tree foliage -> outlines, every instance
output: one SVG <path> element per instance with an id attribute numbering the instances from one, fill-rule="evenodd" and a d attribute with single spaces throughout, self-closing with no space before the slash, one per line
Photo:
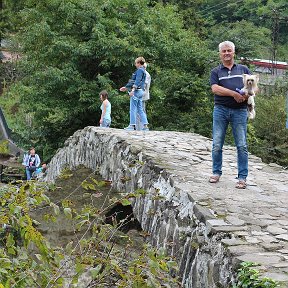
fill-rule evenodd
<path id="1" fill-rule="evenodd" d="M 13 40 L 22 51 L 21 62 L 2 71 L 13 71 L 17 76 L 15 84 L 5 91 L 4 96 L 0 100 L 18 143 L 24 147 L 35 145 L 46 161 L 51 157 L 56 149 L 75 131 L 89 125 L 98 125 L 100 114 L 98 94 L 102 89 L 108 90 L 112 108 L 112 127 L 123 128 L 129 123 L 129 99 L 125 93 L 119 93 L 118 88 L 125 84 L 134 70 L 133 64 L 136 57 L 141 55 L 145 57 L 148 63 L 148 70 L 152 76 L 151 99 L 146 107 L 151 129 L 191 131 L 207 136 L 211 136 L 211 129 L 213 101 L 208 81 L 210 69 L 219 64 L 218 43 L 224 40 L 232 40 L 236 45 L 237 57 L 258 58 L 270 58 L 274 43 L 271 39 L 274 32 L 275 20 L 279 20 L 279 28 L 277 54 L 283 60 L 287 59 L 286 34 L 287 3 L 283 0 L 257 1 L 246 0 L 226 3 L 208 0 L 188 1 L 109 0 L 105 1 L 71 0 L 67 1 L 53 0 L 46 1 L 26 0 L 20 0 L 12 2 L 6 1 L 6 14 L 11 15 L 9 27 Z M 251 141 L 263 141 L 262 127 L 249 124 L 248 137 Z M 13 34 L 18 30 L 17 39 Z"/>
<path id="2" fill-rule="evenodd" d="M 246 58 L 254 58 L 269 59 L 270 52 L 272 51 L 268 48 L 272 46 L 270 38 L 270 30 L 264 27 L 258 27 L 251 22 L 245 20 L 232 23 L 226 23 L 217 25 L 211 28 L 211 33 L 209 39 L 211 47 L 216 47 L 219 43 L 228 39 L 234 43 L 236 48 L 236 52 L 237 58 L 243 57 Z"/>
<path id="3" fill-rule="evenodd" d="M 287 114 L 285 107 L 285 103 L 287 100 L 284 95 L 278 94 L 270 97 L 264 96 L 257 97 L 257 115 L 254 124 L 256 140 L 252 144 L 250 149 L 254 153 L 262 158 L 266 162 L 274 162 L 277 158 L 277 162 L 282 165 L 287 167 L 288 161 L 288 130 L 285 126 Z"/>
<path id="4" fill-rule="evenodd" d="M 20 94 L 20 104 L 25 107 L 26 112 L 33 115 L 33 129 L 38 137 L 35 141 L 40 145 L 45 141 L 45 145 L 56 149 L 77 129 L 90 125 L 96 125 L 100 116 L 98 94 L 104 88 L 110 92 L 111 100 L 114 112 L 113 117 L 114 127 L 122 127 L 127 124 L 129 99 L 125 96 L 118 97 L 117 89 L 126 83 L 134 69 L 132 65 L 136 56 L 143 55 L 150 64 L 150 70 L 153 75 L 153 84 L 156 96 L 152 109 L 158 109 L 162 112 L 161 106 L 167 103 L 166 95 L 171 91 L 172 85 L 165 86 L 162 82 L 167 83 L 172 82 L 179 83 L 173 90 L 174 95 L 180 95 L 183 88 L 190 86 L 205 74 L 205 64 L 208 54 L 204 49 L 205 45 L 192 30 L 186 30 L 174 7 L 157 4 L 149 7 L 149 2 L 144 0 L 130 1 L 119 1 L 115 0 L 107 1 L 69 1 L 52 0 L 44 2 L 30 1 L 30 5 L 21 11 L 20 15 L 24 21 L 19 38 L 24 56 L 22 69 L 25 76 L 16 88 L 10 91 L 10 97 L 15 98 L 16 94 Z M 194 101 L 192 97 L 183 109 L 187 110 L 187 104 Z M 173 112 L 175 105 L 173 104 L 169 112 Z M 22 139 L 28 136 L 23 134 Z M 175 122 L 174 118 L 169 122 Z M 184 79 L 186 83 L 182 86 Z"/>
<path id="5" fill-rule="evenodd" d="M 283 60 L 287 59 L 287 49 L 286 51 L 281 47 L 286 47 L 287 39 L 287 29 L 288 5 L 286 0 L 273 0 L 269 1 L 253 0 L 233 1 L 228 3 L 221 1 L 213 1 L 209 0 L 200 7 L 201 14 L 206 21 L 206 25 L 211 25 L 212 31 L 219 26 L 222 31 L 221 38 L 226 37 L 227 40 L 231 35 L 232 30 L 238 25 L 239 29 L 242 25 L 242 30 L 237 29 L 239 34 L 235 33 L 234 37 L 239 37 L 238 41 L 236 41 L 236 44 L 241 44 L 241 41 L 251 44 L 247 47 L 242 47 L 249 50 L 251 56 L 255 58 L 260 58 L 258 54 L 265 56 L 266 58 L 270 58 L 272 54 L 272 39 L 276 37 L 277 51 L 277 56 L 278 60 Z M 212 32 L 209 37 L 213 39 L 214 32 Z M 215 37 L 220 36 L 220 33 L 216 32 Z M 254 40 L 256 45 L 255 50 L 253 46 Z M 258 44 L 260 44 L 262 48 L 262 53 Z M 269 35 L 266 34 L 270 31 Z M 226 27 L 226 30 L 222 29 Z"/>

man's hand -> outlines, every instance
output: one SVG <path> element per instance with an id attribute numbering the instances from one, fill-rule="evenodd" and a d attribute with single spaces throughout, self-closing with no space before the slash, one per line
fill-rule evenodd
<path id="1" fill-rule="evenodd" d="M 246 99 L 247 96 L 243 95 L 245 96 L 243 96 L 237 92 L 236 91 L 233 95 L 233 97 L 237 103 L 241 103 L 247 100 L 248 98 Z"/>
<path id="2" fill-rule="evenodd" d="M 128 91 L 126 90 L 128 89 L 124 86 L 119 89 L 122 93 L 123 92 Z"/>
<path id="3" fill-rule="evenodd" d="M 251 96 L 245 94 L 242 96 L 246 99 L 244 100 L 249 100 L 247 99 Z"/>

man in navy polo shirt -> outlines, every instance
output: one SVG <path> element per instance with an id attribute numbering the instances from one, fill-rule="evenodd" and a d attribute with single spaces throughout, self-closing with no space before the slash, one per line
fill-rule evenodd
<path id="1" fill-rule="evenodd" d="M 238 180 L 235 188 L 246 189 L 246 178 L 248 174 L 248 153 L 246 136 L 247 132 L 247 98 L 236 92 L 236 88 L 240 89 L 243 88 L 243 73 L 251 74 L 248 68 L 243 65 L 234 63 L 235 47 L 234 43 L 229 41 L 225 41 L 219 44 L 219 51 L 222 64 L 215 68 L 211 71 L 210 80 L 211 87 L 214 94 L 213 128 L 213 145 L 212 149 L 213 173 L 209 180 L 210 183 L 217 183 L 222 175 L 222 150 L 227 128 L 230 122 L 232 128 L 235 144 L 237 148 Z"/>

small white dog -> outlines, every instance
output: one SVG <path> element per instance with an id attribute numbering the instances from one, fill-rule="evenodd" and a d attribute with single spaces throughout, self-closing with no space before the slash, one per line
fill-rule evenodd
<path id="1" fill-rule="evenodd" d="M 254 98 L 258 89 L 259 75 L 255 75 L 243 74 L 243 80 L 244 86 L 241 90 L 242 93 L 240 93 L 249 97 L 247 102 L 248 104 L 248 118 L 252 120 L 253 119 L 254 119 L 256 114 L 255 109 L 255 103 Z"/>

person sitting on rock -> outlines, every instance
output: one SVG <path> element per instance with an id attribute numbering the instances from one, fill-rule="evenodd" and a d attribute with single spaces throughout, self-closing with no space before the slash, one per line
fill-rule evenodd
<path id="1" fill-rule="evenodd" d="M 25 166 L 27 180 L 30 180 L 32 176 L 33 172 L 35 172 L 38 167 L 39 167 L 41 162 L 40 159 L 39 155 L 35 153 L 35 149 L 36 148 L 32 147 L 28 150 L 30 151 L 26 154 L 24 154 L 22 165 Z"/>

